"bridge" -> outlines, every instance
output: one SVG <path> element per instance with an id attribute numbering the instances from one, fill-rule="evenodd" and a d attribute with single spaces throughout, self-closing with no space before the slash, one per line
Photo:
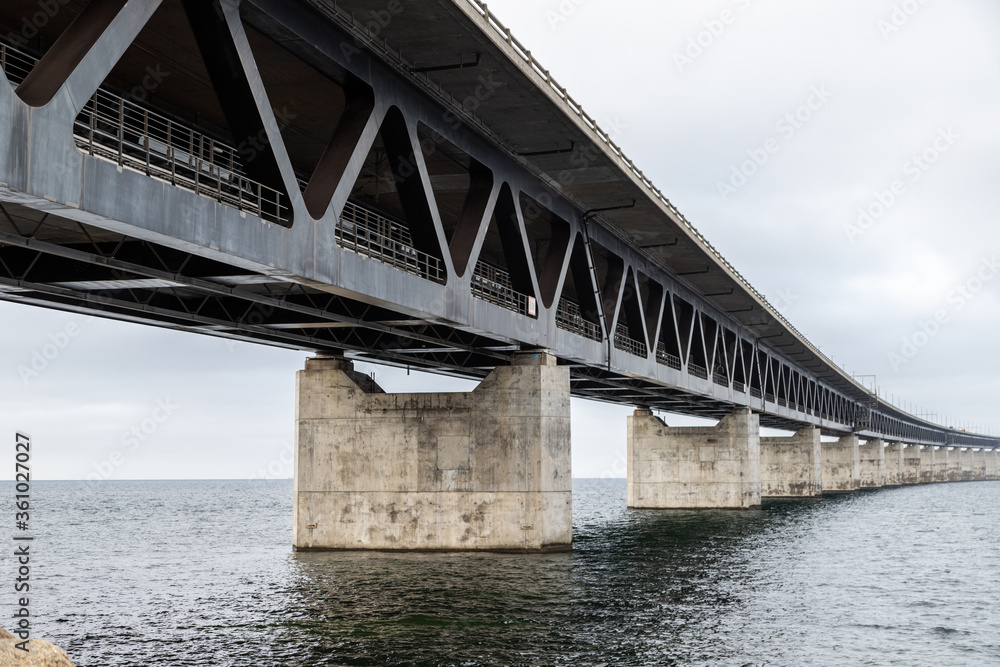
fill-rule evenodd
<path id="1" fill-rule="evenodd" d="M 891 405 L 841 369 L 798 332 L 697 230 L 480 0 L 59 0 L 7 0 L 0 13 L 0 234 L 0 299 L 281 347 L 316 351 L 298 378 L 295 544 L 296 548 L 556 549 L 570 545 L 569 395 L 636 406 L 629 423 L 629 504 L 634 507 L 757 507 L 762 496 L 808 496 L 895 484 L 997 478 L 999 439 L 940 426 Z M 352 366 L 358 359 L 482 380 L 472 394 L 389 395 Z M 654 409 L 720 420 L 715 428 L 671 428 L 652 414 Z M 761 425 L 796 432 L 791 438 L 760 438 Z"/>

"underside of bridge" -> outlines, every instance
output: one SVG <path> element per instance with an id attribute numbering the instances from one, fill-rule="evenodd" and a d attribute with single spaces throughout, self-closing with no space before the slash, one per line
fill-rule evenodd
<path id="1" fill-rule="evenodd" d="M 760 504 L 760 443 L 749 433 L 758 425 L 797 431 L 812 427 L 805 459 L 788 464 L 804 479 L 773 481 L 816 488 L 816 434 L 917 445 L 997 448 L 998 440 L 943 428 L 888 405 L 838 367 L 792 327 L 710 244 L 479 0 L 413 0 L 383 4 L 354 0 L 66 0 L 45 8 L 34 0 L 6 0 L 0 11 L 0 261 L 0 299 L 319 353 L 322 358 L 367 360 L 482 380 L 485 388 L 518 359 L 543 359 L 541 377 L 565 372 L 568 395 L 724 420 L 718 434 L 685 434 L 714 445 L 685 460 L 676 433 L 644 412 L 635 416 L 635 466 L 671 458 L 708 473 L 703 486 L 743 507 Z M 434 454 L 448 465 L 427 468 L 437 493 L 497 491 L 477 475 L 472 436 L 445 432 Z M 565 543 L 539 528 L 524 528 L 525 549 Z M 647 469 L 648 493 L 677 499 L 678 491 Z M 549 503 L 549 495 L 523 496 L 519 486 L 520 522 L 534 526 L 523 503 Z M 355 393 L 349 370 L 338 366 L 323 376 Z M 534 440 L 540 462 L 554 450 L 541 434 Z M 727 475 L 756 476 L 756 483 L 733 486 Z M 493 425 L 500 439 L 520 437 L 506 425 Z M 432 465 L 414 449 L 412 465 Z M 563 494 L 562 480 L 544 491 Z M 799 447 L 776 443 L 775 452 Z"/>

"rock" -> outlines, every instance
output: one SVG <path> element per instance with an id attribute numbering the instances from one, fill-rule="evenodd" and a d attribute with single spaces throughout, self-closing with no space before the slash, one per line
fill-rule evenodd
<path id="1" fill-rule="evenodd" d="M 26 646 L 30 649 L 26 652 L 16 648 L 15 644 L 21 640 L 0 627 L 0 667 L 75 667 L 65 652 L 49 643 L 38 639 L 31 638 Z"/>

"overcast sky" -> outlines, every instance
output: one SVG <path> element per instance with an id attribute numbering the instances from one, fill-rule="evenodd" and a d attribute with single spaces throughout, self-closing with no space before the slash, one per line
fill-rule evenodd
<path id="1" fill-rule="evenodd" d="M 491 0 L 489 7 L 606 129 L 616 128 L 618 144 L 733 264 L 815 343 L 854 374 L 876 374 L 881 389 L 943 419 L 1000 430 L 1000 355 L 997 350 L 1000 235 L 997 224 L 1000 199 L 1000 5 L 991 0 L 932 2 L 873 0 L 750 0 L 643 2 L 636 0 Z M 39 479 L 81 479 L 95 472 L 117 479 L 289 477 L 295 376 L 306 354 L 0 303 L 0 432 L 28 431 L 35 439 L 33 466 Z M 577 477 L 624 476 L 626 408 L 574 401 L 573 472 Z M 469 390 L 472 383 L 375 368 L 378 381 L 389 391 Z M 63 332 L 69 342 L 38 375 L 23 375 L 34 355 Z M 668 416 L 670 424 L 696 423 Z"/>

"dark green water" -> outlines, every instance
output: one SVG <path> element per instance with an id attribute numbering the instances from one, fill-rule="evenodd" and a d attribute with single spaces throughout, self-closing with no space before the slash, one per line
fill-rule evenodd
<path id="1" fill-rule="evenodd" d="M 577 480 L 574 487 L 574 552 L 548 555 L 329 553 L 294 554 L 290 551 L 291 482 L 120 482 L 103 484 L 84 494 L 77 483 L 35 483 L 36 573 L 32 602 L 37 633 L 64 647 L 79 665 L 250 665 L 402 665 L 880 665 L 975 666 L 1000 664 L 1000 482 L 918 486 L 801 502 L 774 502 L 755 512 L 676 512 L 627 510 L 624 480 Z M 11 587 L 4 584 L 0 611 L 10 618 Z M 11 582 L 14 568 L 8 556 L 0 576 Z"/>

